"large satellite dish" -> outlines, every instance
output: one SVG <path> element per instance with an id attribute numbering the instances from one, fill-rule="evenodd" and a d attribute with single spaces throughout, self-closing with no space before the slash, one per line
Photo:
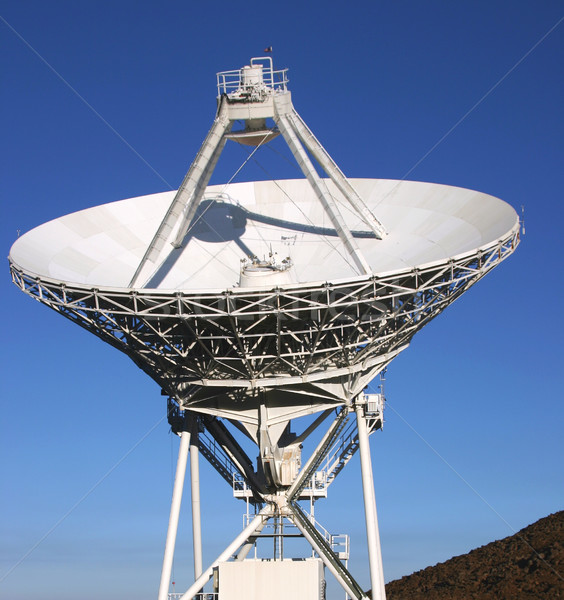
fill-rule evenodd
<path id="1" fill-rule="evenodd" d="M 206 570 L 202 566 L 198 513 L 194 513 L 195 584 L 181 597 L 193 598 L 219 569 L 219 600 L 226 598 L 232 571 L 227 560 L 235 552 L 249 577 L 247 554 L 268 523 L 288 523 L 299 530 L 352 599 L 367 597 L 331 543 L 318 529 L 299 501 L 315 502 L 356 452 L 360 449 L 373 598 L 385 597 L 368 436 L 382 425 L 383 397 L 362 391 L 408 345 L 413 335 L 461 294 L 514 251 L 519 242 L 519 220 L 514 210 L 501 200 L 479 192 L 430 183 L 368 179 L 348 180 L 295 111 L 287 85 L 287 71 L 274 71 L 270 58 L 261 58 L 238 70 L 218 74 L 218 111 L 211 130 L 178 191 L 128 199 L 73 213 L 42 225 L 16 240 L 9 257 L 13 281 L 24 291 L 127 354 L 161 386 L 168 398 L 169 421 L 182 439 L 158 600 L 166 600 L 188 450 L 192 451 L 192 496 L 198 499 L 197 455 L 200 451 L 255 511 L 246 528 Z M 306 179 L 238 183 L 225 186 L 207 185 L 227 139 L 259 147 L 281 133 Z M 302 461 L 300 444 L 326 421 L 330 423 L 312 456 Z M 237 431 L 254 440 L 260 451 L 256 466 L 236 439 Z M 315 415 L 305 431 L 291 432 L 293 418 Z M 323 179 L 313 165 L 312 157 L 329 177 Z M 252 572 L 270 568 L 255 560 Z M 280 560 L 280 569 L 292 569 L 291 561 Z"/>

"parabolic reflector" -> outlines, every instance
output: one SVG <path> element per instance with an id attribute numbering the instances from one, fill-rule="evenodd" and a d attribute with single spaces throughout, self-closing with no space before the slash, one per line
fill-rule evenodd
<path id="1" fill-rule="evenodd" d="M 355 213 L 342 206 L 342 215 L 372 272 L 360 273 L 306 180 L 261 181 L 209 187 L 180 248 L 165 243 L 156 261 L 157 267 L 145 288 L 132 289 L 127 286 L 175 193 L 171 192 L 129 199 L 77 212 L 42 225 L 18 239 L 9 253 L 14 280 L 22 289 L 126 353 L 184 407 L 228 417 L 258 422 L 257 406 L 266 400 L 274 419 L 284 419 L 322 410 L 354 397 L 406 346 L 415 332 L 514 250 L 518 243 L 519 219 L 507 203 L 483 193 L 443 185 L 403 181 L 360 179 L 352 182 L 370 209 L 376 212 L 389 233 L 378 240 Z M 254 269 L 241 276 L 242 264 L 251 255 L 265 260 Z M 290 268 L 268 274 L 268 262 L 273 256 Z M 330 192 L 338 200 L 340 192 L 327 180 Z"/>
<path id="2" fill-rule="evenodd" d="M 346 281 L 360 277 L 306 180 L 283 180 L 232 184 L 226 189 L 222 186 L 210 186 L 196 216 L 196 221 L 179 249 L 163 248 L 160 259 L 161 266 L 144 289 L 218 292 L 229 289 L 236 292 L 239 286 L 241 261 L 250 255 L 262 258 L 272 250 L 282 258 L 289 256 L 293 263 L 292 282 L 276 284 L 285 287 L 302 284 Z M 497 198 L 471 190 L 436 184 L 402 181 L 359 179 L 351 181 L 369 207 L 377 213 L 390 233 L 382 240 L 375 240 L 355 214 L 343 208 L 343 214 L 374 274 L 380 275 L 418 268 L 485 250 L 518 230 L 518 218 L 512 207 Z M 172 199 L 174 191 L 119 201 L 70 214 L 47 223 L 22 236 L 11 248 L 10 261 L 14 266 L 29 274 L 74 285 L 104 288 L 126 288 Z M 328 182 L 334 197 L 340 193 Z"/>

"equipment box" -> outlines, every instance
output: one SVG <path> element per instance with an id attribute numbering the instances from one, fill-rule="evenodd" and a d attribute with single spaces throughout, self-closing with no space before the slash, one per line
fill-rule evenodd
<path id="1" fill-rule="evenodd" d="M 240 562 L 228 562 L 220 563 L 218 569 L 218 581 L 219 587 L 218 600 L 325 600 L 325 588 L 324 569 L 322 561 L 318 559 L 309 558 L 305 559 L 264 560 L 247 560 Z"/>

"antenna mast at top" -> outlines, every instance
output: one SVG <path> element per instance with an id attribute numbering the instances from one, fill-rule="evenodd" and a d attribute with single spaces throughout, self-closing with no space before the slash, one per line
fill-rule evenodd
<path id="1" fill-rule="evenodd" d="M 386 231 L 294 108 L 288 88 L 287 69 L 274 71 L 271 57 L 254 57 L 247 66 L 237 70 L 217 73 L 218 109 L 211 128 L 146 251 L 131 280 L 130 287 L 144 287 L 163 262 L 162 251 L 166 244 L 178 249 L 186 236 L 227 139 L 232 139 L 242 144 L 258 146 L 268 142 L 281 133 L 301 169 L 329 217 L 338 235 L 361 274 L 370 274 L 371 271 L 324 180 L 318 174 L 309 157 L 308 152 L 312 155 L 348 202 L 353 210 L 370 229 L 378 240 L 386 236 Z M 232 131 L 234 121 L 244 120 L 244 130 Z M 266 119 L 273 119 L 275 127 L 267 127 Z"/>

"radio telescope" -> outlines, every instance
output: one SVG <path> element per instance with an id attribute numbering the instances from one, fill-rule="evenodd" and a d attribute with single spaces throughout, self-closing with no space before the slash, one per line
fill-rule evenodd
<path id="1" fill-rule="evenodd" d="M 168 418 L 180 444 L 158 599 L 166 600 L 168 593 L 187 463 L 190 456 L 195 583 L 176 598 L 203 597 L 202 588 L 213 578 L 213 596 L 220 600 L 260 597 L 310 599 L 324 596 L 324 565 L 354 600 L 368 598 L 347 567 L 348 537 L 331 535 L 315 522 L 313 508 L 358 449 L 360 456 L 372 597 L 384 600 L 385 592 L 368 435 L 383 426 L 383 394 L 365 394 L 365 388 L 408 344 L 415 333 L 516 249 L 519 242 L 519 219 L 510 205 L 483 193 L 438 184 L 370 179 L 347 179 L 292 106 L 286 70 L 275 71 L 269 58 L 253 58 L 245 68 L 217 74 L 217 113 L 209 133 L 178 190 L 119 201 L 67 215 L 37 227 L 14 242 L 9 258 L 13 282 L 23 291 L 122 351 L 159 384 L 168 399 Z M 199 505 L 199 453 L 204 456 L 246 504 L 246 525 L 211 565 L 203 565 Z M 228 139 L 258 149 L 281 134 L 306 178 L 209 186 L 210 177 Z M 312 550 L 311 558 L 290 559 L 282 553 L 283 539 L 294 536 L 304 537 Z M 270 560 L 248 557 L 264 537 L 276 540 Z M 307 457 L 301 444 L 315 433 L 320 441 Z M 258 450 L 256 462 L 249 457 L 242 440 L 252 441 Z"/>

